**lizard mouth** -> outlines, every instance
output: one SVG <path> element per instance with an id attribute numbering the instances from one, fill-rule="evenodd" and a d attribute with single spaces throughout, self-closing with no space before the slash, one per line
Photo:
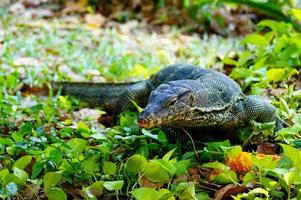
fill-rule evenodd
<path id="1" fill-rule="evenodd" d="M 164 124 L 162 120 L 160 119 L 154 119 L 156 120 L 152 119 L 152 120 L 140 118 L 138 120 L 139 127 L 149 129 L 153 128 L 158 127 Z"/>

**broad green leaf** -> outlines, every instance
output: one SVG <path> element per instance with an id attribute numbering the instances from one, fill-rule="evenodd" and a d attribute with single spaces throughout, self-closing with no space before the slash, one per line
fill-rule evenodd
<path id="1" fill-rule="evenodd" d="M 57 149 L 53 147 L 48 146 L 45 150 L 46 156 L 48 159 L 57 164 L 62 161 L 63 157 L 61 152 Z"/>
<path id="2" fill-rule="evenodd" d="M 301 184 L 301 172 L 299 171 L 290 171 L 292 172 L 288 172 L 284 174 L 283 173 L 283 177 L 287 185 L 290 186 L 293 184 L 299 184 L 297 185 Z"/>
<path id="3" fill-rule="evenodd" d="M 71 149 L 77 153 L 81 153 L 86 147 L 88 143 L 86 140 L 78 138 L 76 138 L 69 140 L 67 143 L 67 145 L 69 145 Z"/>
<path id="4" fill-rule="evenodd" d="M 195 187 L 194 183 L 189 183 L 187 187 L 178 197 L 180 200 L 197 200 L 195 196 Z"/>
<path id="5" fill-rule="evenodd" d="M 0 173 L 0 178 L 1 182 L 4 182 L 6 178 L 10 173 L 8 169 L 6 168 L 5 168 L 1 170 Z"/>
<path id="6" fill-rule="evenodd" d="M 197 200 L 206 200 L 210 199 L 209 194 L 206 192 L 198 192 L 198 194 L 197 192 L 195 196 Z"/>
<path id="7" fill-rule="evenodd" d="M 231 145 L 229 141 L 230 140 L 224 140 L 226 141 L 216 142 L 209 142 L 206 148 L 210 151 L 222 151 L 222 147 L 230 147 Z"/>
<path id="8" fill-rule="evenodd" d="M 251 76 L 252 71 L 249 69 L 247 68 L 238 67 L 234 68 L 229 76 L 234 79 L 244 79 L 250 76 Z"/>
<path id="9" fill-rule="evenodd" d="M 21 185 L 25 185 L 27 180 L 29 177 L 27 173 L 28 172 L 26 172 L 23 170 L 16 167 L 14 167 L 14 174 L 20 181 Z"/>
<path id="10" fill-rule="evenodd" d="M 181 182 L 177 184 L 175 191 L 178 192 L 185 190 L 188 186 L 188 182 Z"/>
<path id="11" fill-rule="evenodd" d="M 79 121 L 77 124 L 77 129 L 81 134 L 84 138 L 90 137 L 89 136 L 91 132 L 91 130 L 87 124 L 82 121 Z"/>
<path id="12" fill-rule="evenodd" d="M 14 163 L 13 167 L 16 167 L 20 169 L 24 169 L 31 161 L 32 160 L 32 156 L 28 155 L 24 156 L 20 158 Z"/>
<path id="13" fill-rule="evenodd" d="M 284 144 L 280 144 L 283 149 L 284 153 L 284 155 L 292 161 L 294 166 L 299 169 L 301 169 L 301 154 L 299 150 L 291 146 Z"/>
<path id="14" fill-rule="evenodd" d="M 62 175 L 61 172 L 49 172 L 45 174 L 44 177 L 43 182 L 44 180 L 44 188 L 46 193 L 48 193 L 50 190 L 52 188 L 59 183 L 60 180 Z"/>
<path id="15" fill-rule="evenodd" d="M 227 171 L 229 172 L 223 172 L 214 177 L 213 182 L 219 184 L 227 184 L 232 183 L 237 184 L 239 181 L 235 172 L 231 171 Z"/>
<path id="16" fill-rule="evenodd" d="M 268 44 L 268 43 L 267 39 L 263 36 L 256 33 L 255 33 L 253 34 L 252 34 L 248 36 L 246 36 L 242 41 L 241 40 L 242 44 L 246 44 L 247 43 L 252 44 L 258 46 L 267 46 Z"/>
<path id="17" fill-rule="evenodd" d="M 176 167 L 176 176 L 179 176 L 187 173 L 190 163 L 190 160 L 181 160 L 177 162 L 173 165 Z"/>
<path id="18" fill-rule="evenodd" d="M 266 197 L 270 197 L 269 192 L 266 190 L 262 188 L 256 188 L 252 190 L 248 193 L 253 195 L 254 194 L 262 194 L 266 196 Z"/>
<path id="19" fill-rule="evenodd" d="M 24 185 L 24 181 L 19 178 L 13 173 L 9 174 L 8 174 L 5 179 L 3 183 L 3 185 L 5 185 L 11 182 L 13 182 L 17 184 L 18 186 L 22 186 Z"/>
<path id="20" fill-rule="evenodd" d="M 60 188 L 54 187 L 55 188 L 51 188 L 46 194 L 46 196 L 47 196 L 49 200 L 67 200 L 67 196 L 64 191 Z"/>
<path id="21" fill-rule="evenodd" d="M 271 157 L 258 158 L 255 156 L 252 157 L 252 158 L 254 165 L 260 169 L 261 170 L 270 170 L 276 168 L 276 167 L 278 163 L 278 161 L 277 160 L 273 160 L 273 158 Z"/>
<path id="22" fill-rule="evenodd" d="M 226 57 L 222 60 L 224 64 L 237 66 L 238 65 L 237 61 L 234 60 L 230 58 Z"/>
<path id="23" fill-rule="evenodd" d="M 98 181 L 94 182 L 90 187 L 89 185 L 89 188 L 94 189 L 100 192 L 101 191 L 103 190 L 104 186 L 104 181 Z"/>
<path id="24" fill-rule="evenodd" d="M 156 200 L 155 197 L 156 196 L 158 192 L 155 189 L 147 187 L 145 187 L 141 188 L 135 189 L 130 192 L 134 197 L 137 200 Z"/>
<path id="25" fill-rule="evenodd" d="M 216 161 L 214 162 L 206 163 L 201 166 L 204 167 L 211 168 L 213 169 L 217 169 L 225 171 L 227 170 L 227 166 L 224 164 Z"/>
<path id="26" fill-rule="evenodd" d="M 124 183 L 124 181 L 122 180 L 120 181 L 105 181 L 103 184 L 104 188 L 110 191 L 115 190 L 117 190 L 121 189 Z"/>
<path id="27" fill-rule="evenodd" d="M 267 80 L 270 82 L 275 82 L 273 83 L 280 81 L 281 79 L 282 81 L 285 75 L 285 69 L 281 68 L 272 68 L 274 69 L 269 69 L 267 72 Z"/>
<path id="28" fill-rule="evenodd" d="M 7 145 L 9 146 L 14 144 L 13 140 L 12 140 L 9 138 L 0 137 L 0 144 Z"/>
<path id="29" fill-rule="evenodd" d="M 82 163 L 85 172 L 88 174 L 92 174 L 97 171 L 99 170 L 98 164 L 97 160 L 98 161 L 99 156 L 97 155 L 93 155 L 91 156 L 83 162 L 83 165 Z"/>
<path id="30" fill-rule="evenodd" d="M 300 22 L 301 22 L 301 9 L 292 9 L 292 13 L 296 19 Z"/>
<path id="31" fill-rule="evenodd" d="M 238 59 L 237 64 L 238 66 L 242 66 L 247 62 L 250 57 L 252 53 L 249 51 L 244 51 L 239 57 L 239 61 Z"/>
<path id="32" fill-rule="evenodd" d="M 229 156 L 233 159 L 237 156 L 242 152 L 242 147 L 240 146 L 233 146 L 233 148 L 232 146 L 228 152 L 227 151 L 227 156 Z"/>
<path id="33" fill-rule="evenodd" d="M 172 195 L 170 191 L 167 189 L 161 189 L 158 191 L 154 190 L 156 189 L 145 187 L 141 188 L 135 189 L 134 190 L 130 192 L 135 198 L 135 199 L 140 200 L 165 200 L 169 199 Z M 172 200 L 171 198 L 170 200 Z"/>
<path id="34" fill-rule="evenodd" d="M 106 163 L 105 161 L 102 167 L 103 172 L 107 175 L 115 175 L 117 168 L 116 164 L 111 162 L 106 161 Z"/>
<path id="35" fill-rule="evenodd" d="M 37 177 L 42 171 L 44 167 L 44 163 L 42 163 L 38 161 L 37 162 L 36 161 L 34 165 L 33 165 L 31 178 L 33 179 Z"/>
<path id="36" fill-rule="evenodd" d="M 171 177 L 168 171 L 162 167 L 160 163 L 156 161 L 152 161 L 148 163 L 147 163 L 145 167 L 144 168 L 144 172 L 147 179 L 153 182 L 165 182 L 169 181 Z"/>
<path id="37" fill-rule="evenodd" d="M 134 155 L 127 159 L 125 166 L 126 171 L 130 173 L 135 175 L 142 172 L 142 171 L 144 167 L 147 163 L 147 161 L 145 157 L 141 155 L 137 154 Z"/>
<path id="38" fill-rule="evenodd" d="M 158 162 L 161 166 L 163 168 L 167 171 L 169 172 L 170 176 L 173 176 L 174 175 L 176 171 L 176 167 L 170 162 L 162 159 L 159 159 L 155 161 Z"/>
<path id="39" fill-rule="evenodd" d="M 256 178 L 256 177 L 252 172 L 248 172 L 244 177 L 243 179 L 243 183 L 241 184 L 246 185 L 250 183 L 250 182 L 255 180 Z"/>

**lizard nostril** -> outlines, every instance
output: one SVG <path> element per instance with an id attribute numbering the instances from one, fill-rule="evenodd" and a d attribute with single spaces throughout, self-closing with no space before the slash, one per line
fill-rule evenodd
<path id="1" fill-rule="evenodd" d="M 146 124 L 146 121 L 143 119 L 139 118 L 138 121 L 139 126 L 142 127 Z"/>

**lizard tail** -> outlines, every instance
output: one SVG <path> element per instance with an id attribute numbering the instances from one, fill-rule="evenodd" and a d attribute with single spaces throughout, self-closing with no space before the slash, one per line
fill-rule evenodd
<path id="1" fill-rule="evenodd" d="M 59 91 L 64 95 L 69 95 L 73 96 L 82 101 L 87 102 L 90 107 L 95 107 L 105 105 L 107 104 L 112 106 L 116 106 L 118 100 L 121 94 L 126 91 L 128 87 L 134 84 L 135 83 L 95 83 L 75 82 L 53 82 L 52 85 L 54 91 Z"/>

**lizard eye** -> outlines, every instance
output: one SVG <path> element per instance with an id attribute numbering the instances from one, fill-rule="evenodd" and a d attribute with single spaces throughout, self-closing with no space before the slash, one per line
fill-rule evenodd
<path id="1" fill-rule="evenodd" d="M 167 106 L 174 106 L 177 100 L 175 97 L 174 99 L 172 99 L 169 101 L 168 102 L 166 105 Z"/>

